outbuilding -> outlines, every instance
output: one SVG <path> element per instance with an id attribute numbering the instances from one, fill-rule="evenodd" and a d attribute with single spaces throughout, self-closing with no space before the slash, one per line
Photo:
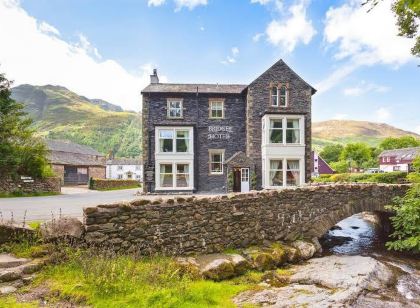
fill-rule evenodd
<path id="1" fill-rule="evenodd" d="M 105 156 L 92 148 L 87 146 L 78 144 L 65 140 L 48 140 L 46 141 L 49 151 L 49 155 L 48 157 L 55 175 L 61 177 L 63 185 L 76 185 L 87 184 L 90 177 L 99 178 L 105 178 Z"/>

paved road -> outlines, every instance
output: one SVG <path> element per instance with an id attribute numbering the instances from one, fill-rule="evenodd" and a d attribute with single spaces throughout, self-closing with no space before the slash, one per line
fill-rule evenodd
<path id="1" fill-rule="evenodd" d="M 38 197 L 6 198 L 0 198 L 0 211 L 1 213 L 0 220 L 7 221 L 11 219 L 12 215 L 15 222 L 23 222 L 26 210 L 26 222 L 35 221 L 42 221 L 51 220 L 53 216 L 57 219 L 59 215 L 68 216 L 76 217 L 81 219 L 83 215 L 82 209 L 85 207 L 98 205 L 102 203 L 109 203 L 126 200 L 132 200 L 138 198 L 134 195 L 139 189 L 132 189 L 100 192 L 98 191 L 87 191 L 83 192 L 83 190 L 79 192 L 54 196 Z"/>

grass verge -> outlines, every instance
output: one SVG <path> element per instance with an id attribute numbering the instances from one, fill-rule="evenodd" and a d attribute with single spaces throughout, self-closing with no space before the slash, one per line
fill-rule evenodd
<path id="1" fill-rule="evenodd" d="M 129 186 L 122 186 L 109 188 L 103 189 L 95 189 L 98 191 L 106 191 L 121 190 L 137 188 L 141 188 L 141 185 L 131 185 Z"/>
<path id="2" fill-rule="evenodd" d="M 54 192 L 40 192 L 26 193 L 19 191 L 14 191 L 16 192 L 6 193 L 0 193 L 0 198 L 9 198 L 28 197 L 35 197 L 60 195 L 60 193 Z"/>
<path id="3" fill-rule="evenodd" d="M 261 273 L 251 272 L 235 279 L 219 282 L 204 280 L 195 273 L 180 267 L 172 258 L 159 256 L 153 257 L 138 257 L 118 255 L 88 250 L 67 249 L 64 256 L 57 258 L 61 263 L 48 265 L 36 277 L 33 287 L 48 286 L 51 291 L 48 300 L 51 303 L 63 301 L 76 305 L 89 305 L 95 307 L 235 307 L 231 300 L 239 292 L 255 287 L 260 280 Z M 0 307 L 21 307 L 10 305 L 13 301 L 10 297 L 0 298 Z M 27 252 L 24 247 L 20 249 Z"/>

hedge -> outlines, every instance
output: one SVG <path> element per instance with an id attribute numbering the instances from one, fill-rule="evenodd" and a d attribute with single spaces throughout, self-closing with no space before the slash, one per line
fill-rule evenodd
<path id="1" fill-rule="evenodd" d="M 387 173 L 379 173 L 373 174 L 359 173 L 361 174 L 355 173 L 346 173 L 327 175 L 322 175 L 319 177 L 311 179 L 313 182 L 320 183 L 342 182 L 357 183 L 387 183 L 391 184 L 396 183 L 402 183 L 406 182 L 407 174 L 406 172 L 391 172 Z"/>
<path id="2" fill-rule="evenodd" d="M 139 187 L 141 186 L 138 180 L 133 180 L 111 179 L 106 179 L 90 178 L 88 183 L 89 189 L 96 190 L 108 190 L 134 188 Z"/>

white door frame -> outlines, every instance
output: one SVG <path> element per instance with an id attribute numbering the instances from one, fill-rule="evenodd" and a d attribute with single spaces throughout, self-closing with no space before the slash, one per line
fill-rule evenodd
<path id="1" fill-rule="evenodd" d="M 250 168 L 241 168 L 241 192 L 249 192 L 250 188 Z"/>

